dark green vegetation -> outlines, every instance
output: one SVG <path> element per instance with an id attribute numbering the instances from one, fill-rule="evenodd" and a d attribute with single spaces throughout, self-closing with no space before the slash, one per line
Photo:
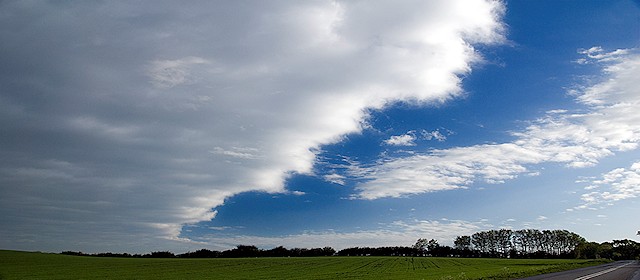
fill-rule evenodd
<path id="1" fill-rule="evenodd" d="M 581 255 L 578 257 L 587 258 L 604 258 L 616 260 L 625 260 L 640 259 L 640 243 L 627 239 L 622 240 L 614 240 L 611 242 L 602 242 L 604 243 L 590 242 L 583 243 L 576 249 Z"/>
<path id="2" fill-rule="evenodd" d="M 13 279 L 508 279 L 599 264 L 607 262 L 603 260 L 575 260 L 487 259 L 412 257 L 352 257 L 238 258 L 189 259 L 181 258 L 104 258 L 9 251 L 0 251 L 0 279 L 6 280 Z"/>
<path id="3" fill-rule="evenodd" d="M 243 258 L 266 257 L 310 257 L 331 256 L 335 255 L 336 251 L 330 247 L 306 249 L 308 248 L 298 248 L 288 249 L 281 246 L 267 250 L 260 249 L 253 245 L 238 245 L 235 248 L 223 251 L 214 251 L 206 249 L 201 249 L 194 252 L 189 252 L 176 255 L 168 251 L 161 251 L 144 254 L 112 253 L 109 252 L 105 253 L 87 254 L 81 252 L 67 251 L 62 252 L 63 255 L 86 256 L 105 257 L 122 257 L 145 258 L 172 258 L 176 257 L 181 258 Z"/>
<path id="4" fill-rule="evenodd" d="M 381 247 L 377 248 L 361 247 L 347 248 L 336 253 L 341 256 L 431 256 L 444 257 L 491 258 L 558 259 L 596 259 L 603 258 L 617 260 L 640 259 L 640 243 L 628 239 L 602 243 L 588 242 L 582 237 L 566 230 L 543 230 L 529 229 L 519 230 L 502 229 L 477 232 L 470 236 L 459 236 L 453 241 L 454 247 L 440 245 L 437 240 L 420 239 L 411 247 Z"/>
<path id="5" fill-rule="evenodd" d="M 207 249 L 202 249 L 177 255 L 167 251 L 154 252 L 146 254 L 111 253 L 111 252 L 91 254 L 71 251 L 61 252 L 65 255 L 107 257 L 164 258 L 237 258 L 272 257 L 302 257 L 339 256 L 376 256 L 451 257 L 477 258 L 568 259 L 600 259 L 627 260 L 640 258 L 640 243 L 628 239 L 602 243 L 588 242 L 578 234 L 565 230 L 548 230 L 526 229 L 521 230 L 501 229 L 477 232 L 470 236 L 459 236 L 453 241 L 454 247 L 440 245 L 437 240 L 420 238 L 413 246 L 373 247 L 355 247 L 343 249 L 337 252 L 332 247 L 316 248 L 296 248 L 290 249 L 280 246 L 270 249 L 261 249 L 253 245 L 239 245 L 235 248 L 223 251 L 214 251 Z"/>
<path id="6" fill-rule="evenodd" d="M 577 258 L 588 259 L 605 258 L 619 260 L 637 259 L 640 255 L 640 243 L 628 239 L 602 243 L 588 242 L 582 237 L 575 233 L 565 230 L 543 230 L 529 229 L 517 230 L 502 229 L 478 232 L 470 236 L 458 236 L 454 241 L 455 248 L 460 256 L 467 256 L 525 258 Z"/>

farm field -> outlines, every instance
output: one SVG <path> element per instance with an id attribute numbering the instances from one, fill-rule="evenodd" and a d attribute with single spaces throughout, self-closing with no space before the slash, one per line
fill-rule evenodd
<path id="1" fill-rule="evenodd" d="M 251 258 L 229 259 L 154 259 L 85 257 L 28 252 L 0 251 L 0 280 L 19 279 L 509 279 L 600 264 L 606 261 L 582 260 L 550 260 L 484 259 L 405 257 L 316 257 L 294 258 Z"/>

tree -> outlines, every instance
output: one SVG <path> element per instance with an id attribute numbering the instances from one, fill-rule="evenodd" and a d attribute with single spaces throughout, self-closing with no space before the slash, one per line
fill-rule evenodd
<path id="1" fill-rule="evenodd" d="M 336 250 L 334 248 L 327 246 L 322 249 L 323 251 L 323 255 L 326 256 L 334 256 L 332 255 L 336 254 Z"/>
<path id="2" fill-rule="evenodd" d="M 231 257 L 235 258 L 242 257 L 256 257 L 260 256 L 260 252 L 261 252 L 256 246 L 252 245 L 237 245 L 237 247 L 233 249 L 222 252 L 222 257 Z"/>
<path id="3" fill-rule="evenodd" d="M 286 257 L 290 256 L 290 251 L 284 247 L 283 246 L 279 246 L 272 249 L 264 251 L 263 254 L 263 255 L 271 257 Z"/>
<path id="4" fill-rule="evenodd" d="M 428 239 L 420 238 L 416 241 L 416 243 L 411 247 L 415 250 L 416 254 L 420 255 L 424 254 L 426 246 L 427 247 L 429 243 Z"/>
<path id="5" fill-rule="evenodd" d="M 505 257 L 509 254 L 510 249 L 512 248 L 512 241 L 511 243 L 513 233 L 512 230 L 506 229 L 500 229 L 500 230 L 496 232 L 496 236 L 497 246 L 502 256 Z"/>
<path id="6" fill-rule="evenodd" d="M 457 236 L 454 242 L 454 247 L 459 250 L 463 251 L 470 250 L 471 246 L 471 237 L 469 236 Z"/>
<path id="7" fill-rule="evenodd" d="M 172 252 L 166 251 L 156 251 L 158 252 L 153 252 L 149 254 L 146 254 L 142 257 L 153 258 L 174 258 L 175 256 Z"/>
<path id="8" fill-rule="evenodd" d="M 517 230 L 513 232 L 513 243 L 516 250 L 519 254 L 523 256 L 529 253 L 531 248 L 532 243 L 531 241 L 530 234 L 529 236 L 528 231 L 523 229 L 524 230 Z"/>
<path id="9" fill-rule="evenodd" d="M 614 240 L 612 244 L 613 255 L 613 259 L 619 260 L 628 259 L 635 259 L 639 257 L 640 251 L 640 243 L 627 239 L 622 240 Z"/>
<path id="10" fill-rule="evenodd" d="M 207 249 L 201 249 L 194 252 L 189 252 L 182 254 L 178 255 L 178 257 L 183 258 L 214 258 L 219 257 L 220 253 L 221 252 L 216 251 L 212 251 Z"/>
<path id="11" fill-rule="evenodd" d="M 428 241 L 427 246 L 427 250 L 430 252 L 434 252 L 437 248 L 441 247 L 440 246 L 437 240 L 433 239 L 432 239 Z"/>
<path id="12" fill-rule="evenodd" d="M 489 243 L 489 236 L 488 232 L 484 231 L 485 232 L 479 232 L 475 233 L 471 236 L 472 240 L 471 241 L 473 245 L 475 250 L 479 251 L 482 254 L 486 254 L 488 253 Z"/>
<path id="13" fill-rule="evenodd" d="M 600 257 L 601 248 L 599 243 L 594 242 L 585 242 L 581 244 L 576 248 L 576 257 L 582 259 L 595 259 Z"/>

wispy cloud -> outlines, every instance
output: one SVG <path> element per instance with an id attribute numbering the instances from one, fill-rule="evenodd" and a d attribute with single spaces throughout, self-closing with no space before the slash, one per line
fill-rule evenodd
<path id="1" fill-rule="evenodd" d="M 444 220 L 440 221 L 424 220 L 397 221 L 386 224 L 381 224 L 379 228 L 368 230 L 360 230 L 349 232 L 339 231 L 305 232 L 300 234 L 271 237 L 244 235 L 245 236 L 222 237 L 214 235 L 202 237 L 199 241 L 221 249 L 233 248 L 239 244 L 252 244 L 262 248 L 272 248 L 278 246 L 308 248 L 330 246 L 338 250 L 350 247 L 412 246 L 418 238 L 436 239 L 442 245 L 452 245 L 453 240 L 460 235 L 471 235 L 472 233 L 492 227 L 486 222 L 481 221 L 475 222 L 456 220 Z"/>
<path id="2" fill-rule="evenodd" d="M 591 181 L 589 186 L 585 187 L 585 190 L 592 190 L 594 191 L 582 195 L 581 199 L 585 203 L 573 209 L 592 209 L 613 203 L 620 200 L 635 198 L 640 196 L 640 161 L 632 164 L 629 168 L 618 168 L 610 171 L 604 174 L 599 178 Z"/>
<path id="3" fill-rule="evenodd" d="M 628 54 L 630 50 L 626 49 L 619 49 L 614 51 L 608 52 L 599 46 L 595 46 L 588 49 L 582 49 L 578 51 L 581 55 L 582 54 L 586 56 L 577 60 L 576 59 L 576 63 L 581 64 L 587 64 L 599 62 L 603 62 L 618 61 L 620 57 Z"/>
<path id="4" fill-rule="evenodd" d="M 231 147 L 231 150 L 226 150 L 220 147 L 213 147 L 215 148 L 209 152 L 213 154 L 224 155 L 237 158 L 244 159 L 258 159 L 260 154 L 258 150 L 258 149 L 253 148 Z"/>
<path id="5" fill-rule="evenodd" d="M 383 141 L 384 144 L 392 146 L 417 146 L 416 140 L 425 140 L 429 141 L 434 140 L 441 142 L 446 141 L 448 135 L 454 134 L 447 129 L 446 135 L 439 130 L 427 131 L 429 130 L 420 130 L 418 137 L 415 130 L 411 130 L 404 134 L 400 135 L 392 135 L 387 139 Z"/>
<path id="6" fill-rule="evenodd" d="M 392 136 L 388 139 L 384 140 L 384 143 L 388 145 L 395 146 L 414 146 L 417 144 L 414 142 L 416 139 L 415 133 L 414 131 L 410 131 L 405 134 L 401 135 Z"/>
<path id="7" fill-rule="evenodd" d="M 441 130 L 436 130 L 432 131 L 422 130 L 421 133 L 422 137 L 426 140 L 436 140 L 442 142 L 446 140 L 448 135 L 451 135 L 452 133 L 451 131 L 447 131 L 447 135 L 444 135 L 444 134 L 439 131 Z"/>
<path id="8" fill-rule="evenodd" d="M 345 183 L 345 176 L 339 174 L 333 173 L 332 174 L 328 174 L 323 176 L 324 180 L 325 180 L 332 183 L 340 185 L 344 185 Z"/>
<path id="9" fill-rule="evenodd" d="M 191 68 L 199 64 L 207 64 L 211 62 L 201 57 L 192 57 L 194 56 L 172 60 L 155 60 L 151 62 L 147 74 L 150 78 L 153 85 L 160 88 L 171 88 L 179 85 L 196 82 L 192 76 L 192 72 L 194 72 Z"/>
<path id="10" fill-rule="evenodd" d="M 526 129 L 511 133 L 516 139 L 511 142 L 496 144 L 487 144 L 430 151 L 426 153 L 406 157 L 387 159 L 374 166 L 368 167 L 361 173 L 366 181 L 357 186 L 357 197 L 365 199 L 374 199 L 384 197 L 392 197 L 436 191 L 466 188 L 475 182 L 500 183 L 524 174 L 537 175 L 537 171 L 532 172 L 529 167 L 544 163 L 562 163 L 571 168 L 576 168 L 595 165 L 599 160 L 616 152 L 636 149 L 640 141 L 640 98 L 637 78 L 640 74 L 640 55 L 631 50 L 620 50 L 609 53 L 603 53 L 598 49 L 593 49 L 599 55 L 589 54 L 589 60 L 604 64 L 602 77 L 592 79 L 592 84 L 581 88 L 579 92 L 575 91 L 577 101 L 587 107 L 582 111 L 555 110 L 547 112 L 542 118 L 532 121 Z"/>

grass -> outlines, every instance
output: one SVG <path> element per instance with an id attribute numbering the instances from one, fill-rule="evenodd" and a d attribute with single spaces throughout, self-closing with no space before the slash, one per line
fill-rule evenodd
<path id="1" fill-rule="evenodd" d="M 85 257 L 28 252 L 8 251 L 0 251 L 0 280 L 19 279 L 379 279 L 510 279 L 600 264 L 606 261 L 582 260 L 533 260 L 438 258 L 383 257 L 320 257 L 298 258 L 252 258 L 230 259 L 149 259 Z"/>

